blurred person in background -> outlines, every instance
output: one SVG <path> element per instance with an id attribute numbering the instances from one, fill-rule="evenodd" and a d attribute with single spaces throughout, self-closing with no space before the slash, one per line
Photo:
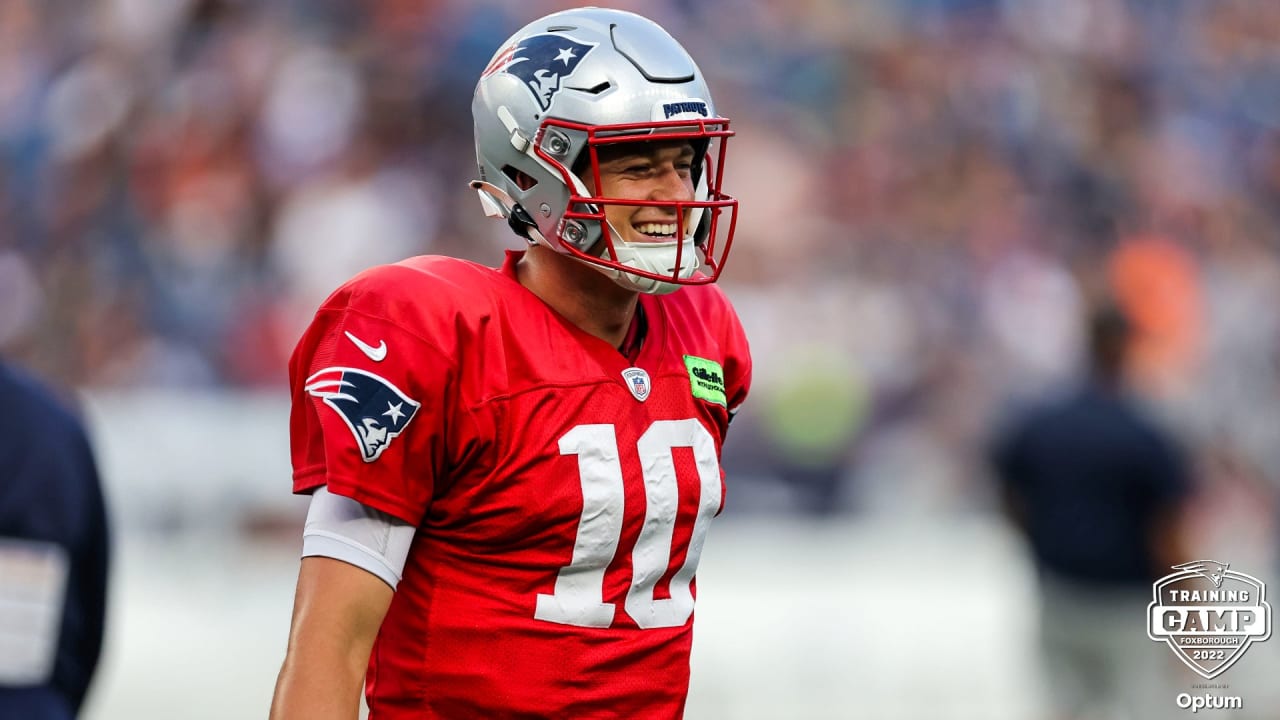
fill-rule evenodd
<path id="1" fill-rule="evenodd" d="M 1157 423 L 1125 387 L 1134 334 L 1129 319 L 1117 306 L 1103 302 L 1087 318 L 1088 374 L 1074 391 L 1049 397 L 1017 418 L 998 438 L 992 456 L 1010 518 L 1025 535 L 1038 570 L 1041 639 L 1053 719 L 1108 717 L 1118 709 L 1132 720 L 1166 716 L 1171 696 L 1172 669 L 1167 654 L 1153 651 L 1143 622 L 1153 583 L 1173 565 L 1191 560 L 1185 548 L 1183 517 L 1192 486 L 1188 464 L 1177 439 Z"/>
<path id="2" fill-rule="evenodd" d="M 495 55 L 476 86 L 473 109 L 480 180 L 474 182 L 487 215 L 501 219 L 527 243 L 497 270 L 442 255 L 417 257 L 360 274 L 326 300 L 296 350 L 291 364 L 294 491 L 312 495 L 288 648 L 272 707 L 271 718 L 355 718 L 362 684 L 373 717 L 682 717 L 688 690 L 696 570 L 709 524 L 723 504 L 720 452 L 730 421 L 747 394 L 752 368 L 745 335 L 726 297 L 714 285 L 729 247 L 736 202 L 719 190 L 729 123 L 717 115 L 701 72 L 679 43 L 657 24 L 628 12 L 586 8 L 553 14 L 520 29 Z"/>
<path id="3" fill-rule="evenodd" d="M 98 664 L 104 632 L 109 550 L 107 517 L 95 459 L 81 421 L 51 389 L 26 372 L 0 358 L 0 398 L 4 398 L 5 412 L 0 415 L 0 717 L 28 720 L 67 720 L 78 715 Z"/>

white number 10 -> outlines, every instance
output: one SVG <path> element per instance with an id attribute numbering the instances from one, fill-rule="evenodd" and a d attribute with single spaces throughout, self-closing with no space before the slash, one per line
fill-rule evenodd
<path id="1" fill-rule="evenodd" d="M 641 464 L 646 503 L 643 525 L 632 553 L 632 578 L 625 602 L 626 613 L 643 629 L 681 626 L 690 618 L 694 604 L 690 585 L 698 565 L 707 529 L 721 502 L 720 472 L 712 436 L 697 419 L 655 421 L 638 439 L 637 450 Z M 558 441 L 561 455 L 577 455 L 583 502 L 571 562 L 559 570 L 553 594 L 538 594 L 535 619 L 584 627 L 610 627 L 615 617 L 615 604 L 603 602 L 604 575 L 615 556 L 622 529 L 624 486 L 615 428 L 612 424 L 577 425 Z M 700 501 L 684 564 L 670 581 L 670 599 L 654 599 L 655 585 L 669 567 L 678 505 L 678 486 L 672 450 L 677 447 L 690 447 L 700 481 Z"/>

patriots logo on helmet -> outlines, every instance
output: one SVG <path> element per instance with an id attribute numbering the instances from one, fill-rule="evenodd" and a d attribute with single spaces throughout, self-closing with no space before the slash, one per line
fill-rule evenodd
<path id="1" fill-rule="evenodd" d="M 315 373 L 307 379 L 304 389 L 311 395 L 320 398 L 342 418 L 356 439 L 364 461 L 373 462 L 384 452 L 392 439 L 401 434 L 421 406 L 384 378 L 364 370 L 346 367 L 329 367 Z"/>
<path id="2" fill-rule="evenodd" d="M 540 104 L 542 111 L 548 110 L 555 94 L 559 92 L 562 80 L 572 75 L 584 57 L 595 48 L 598 44 L 575 40 L 563 34 L 539 34 L 526 37 L 502 50 L 498 54 L 482 74 L 483 78 L 500 71 L 509 73 L 521 79 Z"/>
<path id="3" fill-rule="evenodd" d="M 1222 563 L 1217 561 L 1208 560 L 1204 561 L 1195 561 L 1172 566 L 1172 569 L 1184 571 L 1209 580 L 1216 587 L 1220 587 L 1229 567 L 1229 563 Z"/>

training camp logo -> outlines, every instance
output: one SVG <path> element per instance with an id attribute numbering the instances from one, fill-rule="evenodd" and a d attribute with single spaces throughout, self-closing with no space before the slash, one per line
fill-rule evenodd
<path id="1" fill-rule="evenodd" d="M 1267 640 L 1271 631 L 1271 608 L 1265 600 L 1265 584 L 1252 576 L 1229 569 L 1229 563 L 1205 560 L 1176 565 L 1171 568 L 1177 571 L 1156 581 L 1153 586 L 1153 602 L 1148 605 L 1148 635 L 1154 641 L 1165 642 L 1188 667 L 1206 679 L 1213 679 L 1241 658 L 1252 642 Z"/>
<path id="2" fill-rule="evenodd" d="M 580 63 L 598 44 L 580 41 L 563 34 L 539 34 L 526 37 L 500 51 L 482 73 L 482 78 L 498 72 L 506 72 L 521 79 L 545 112 L 549 109 L 553 98 L 561 88 L 562 81 L 572 75 Z"/>
<path id="3" fill-rule="evenodd" d="M 313 396 L 320 398 L 341 417 L 356 439 L 364 462 L 373 462 L 384 452 L 392 439 L 401 434 L 421 406 L 384 378 L 364 370 L 346 367 L 330 367 L 317 372 L 307 379 L 304 389 Z"/>

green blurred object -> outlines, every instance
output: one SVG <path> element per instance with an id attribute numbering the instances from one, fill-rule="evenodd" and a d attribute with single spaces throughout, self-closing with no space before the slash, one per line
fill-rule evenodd
<path id="1" fill-rule="evenodd" d="M 764 414 L 765 428 L 776 449 L 794 466 L 809 467 L 825 467 L 838 464 L 863 425 L 869 409 L 869 394 L 860 370 L 848 359 L 842 363 L 829 352 L 813 351 L 800 352 L 788 365 L 790 370 L 771 384 Z"/>

